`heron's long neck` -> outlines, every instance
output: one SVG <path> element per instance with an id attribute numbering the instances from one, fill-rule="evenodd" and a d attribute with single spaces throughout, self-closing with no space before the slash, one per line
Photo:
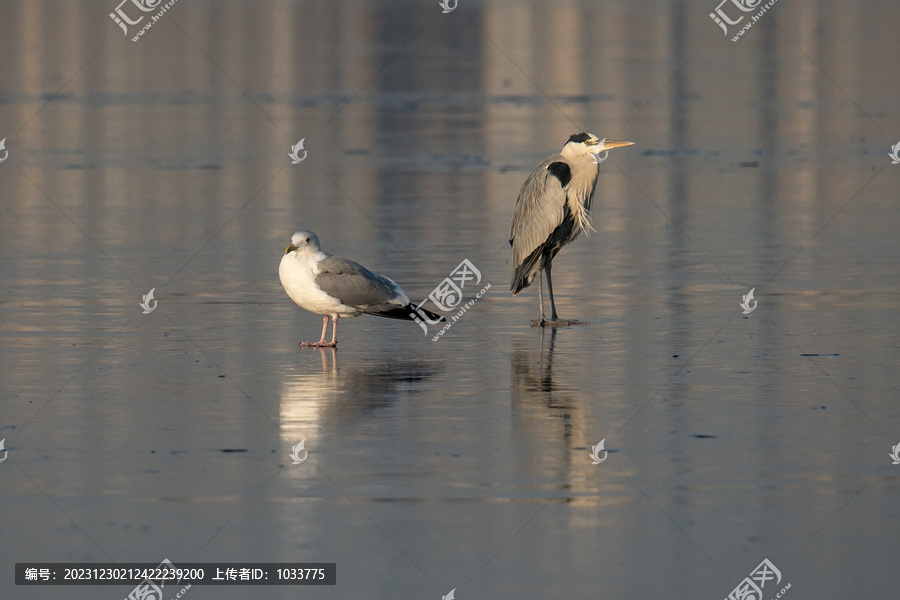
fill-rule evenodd
<path id="1" fill-rule="evenodd" d="M 576 219 L 579 229 L 586 234 L 592 230 L 590 215 L 591 203 L 599 172 L 599 165 L 589 156 L 582 156 L 572 162 L 571 179 L 567 187 L 567 202 L 570 210 Z"/>

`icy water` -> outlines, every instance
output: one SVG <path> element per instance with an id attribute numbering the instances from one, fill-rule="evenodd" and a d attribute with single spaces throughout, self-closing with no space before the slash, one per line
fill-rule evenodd
<path id="1" fill-rule="evenodd" d="M 112 20 L 117 1 L 0 1 L 0 135 L 9 154 L 0 165 L 0 440 L 0 599 L 122 599 L 134 586 L 15 586 L 15 562 L 334 562 L 336 586 L 282 587 L 193 586 L 182 597 L 200 599 L 375 598 L 567 598 L 724 599 L 766 558 L 779 570 L 779 579 L 764 581 L 763 598 L 848 598 L 894 598 L 900 582 L 900 468 L 888 456 L 900 440 L 898 357 L 899 166 L 887 154 L 900 138 L 899 5 L 885 1 L 780 0 L 735 43 L 710 18 L 717 1 L 484 2 L 465 0 L 445 15 L 437 1 L 299 2 L 178 1 L 135 42 Z M 536 164 L 578 131 L 637 142 L 603 162 L 593 209 L 595 232 L 564 249 L 553 265 L 560 316 L 589 321 L 585 326 L 543 330 L 528 326 L 538 311 L 536 286 L 510 296 L 508 226 L 519 187 Z M 466 303 L 489 288 L 436 342 L 415 324 L 365 316 L 339 323 L 339 350 L 300 349 L 297 342 L 318 339 L 322 320 L 291 303 L 279 282 L 276 268 L 293 231 L 315 230 L 325 249 L 394 279 L 418 302 L 468 259 L 481 275 L 462 290 Z M 753 288 L 756 309 L 745 315 L 738 303 Z M 152 287 L 157 308 L 145 315 L 139 304 Z M 308 456 L 298 465 L 289 454 L 302 439 Z M 291 165 L 290 150 L 303 139 L 302 161 Z"/>

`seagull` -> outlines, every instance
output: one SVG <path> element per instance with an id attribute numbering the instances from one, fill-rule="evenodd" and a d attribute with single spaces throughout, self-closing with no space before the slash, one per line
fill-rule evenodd
<path id="1" fill-rule="evenodd" d="M 339 317 L 350 318 L 363 314 L 399 319 L 410 319 L 418 310 L 437 322 L 447 320 L 443 317 L 412 304 L 400 286 L 392 280 L 372 272 L 355 262 L 323 252 L 318 237 L 312 231 L 301 230 L 294 233 L 279 266 L 280 280 L 289 297 L 298 305 L 308 311 L 324 316 L 321 338 L 318 342 L 301 342 L 299 347 L 337 347 L 336 330 Z M 333 322 L 332 338 L 330 342 L 325 342 L 329 316 Z"/>

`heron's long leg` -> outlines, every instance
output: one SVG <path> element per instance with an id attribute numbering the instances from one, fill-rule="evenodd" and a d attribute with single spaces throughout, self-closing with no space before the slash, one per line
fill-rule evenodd
<path id="1" fill-rule="evenodd" d="M 550 298 L 551 308 L 551 321 L 556 322 L 559 320 L 555 306 L 555 304 L 552 287 L 551 270 L 551 263 L 548 259 L 545 266 L 545 269 L 547 277 L 549 294 Z"/>
<path id="2" fill-rule="evenodd" d="M 541 322 L 545 321 L 545 317 L 543 299 L 543 272 L 541 269 L 538 276 L 539 278 L 539 298 L 540 312 Z"/>

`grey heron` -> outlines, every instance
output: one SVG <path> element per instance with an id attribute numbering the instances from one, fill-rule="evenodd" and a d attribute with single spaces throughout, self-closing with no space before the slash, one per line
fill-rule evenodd
<path id="1" fill-rule="evenodd" d="M 553 326 L 583 323 L 578 321 L 559 320 L 556 310 L 551 279 L 551 262 L 562 247 L 576 239 L 581 232 L 590 229 L 590 208 L 599 173 L 600 154 L 610 149 L 632 145 L 631 141 L 609 141 L 588 133 L 579 133 L 571 136 L 560 152 L 545 158 L 530 175 L 520 190 L 510 228 L 509 241 L 512 248 L 511 275 L 511 292 L 515 295 L 530 285 L 535 277 L 539 277 L 540 321 L 533 321 L 532 325 Z M 547 320 L 544 312 L 542 271 L 546 273 L 551 307 L 551 319 Z"/>
<path id="2" fill-rule="evenodd" d="M 390 279 L 372 272 L 355 262 L 323 252 L 316 234 L 305 229 L 292 234 L 291 243 L 286 249 L 279 266 L 279 278 L 286 292 L 295 303 L 308 311 L 324 316 L 322 333 L 319 342 L 301 342 L 300 347 L 335 347 L 337 343 L 336 334 L 337 324 L 339 317 L 350 318 L 363 314 L 410 320 L 415 311 L 420 310 L 433 321 L 445 321 L 445 318 L 412 304 L 400 286 Z M 325 341 L 329 317 L 333 324 L 331 343 Z"/>

